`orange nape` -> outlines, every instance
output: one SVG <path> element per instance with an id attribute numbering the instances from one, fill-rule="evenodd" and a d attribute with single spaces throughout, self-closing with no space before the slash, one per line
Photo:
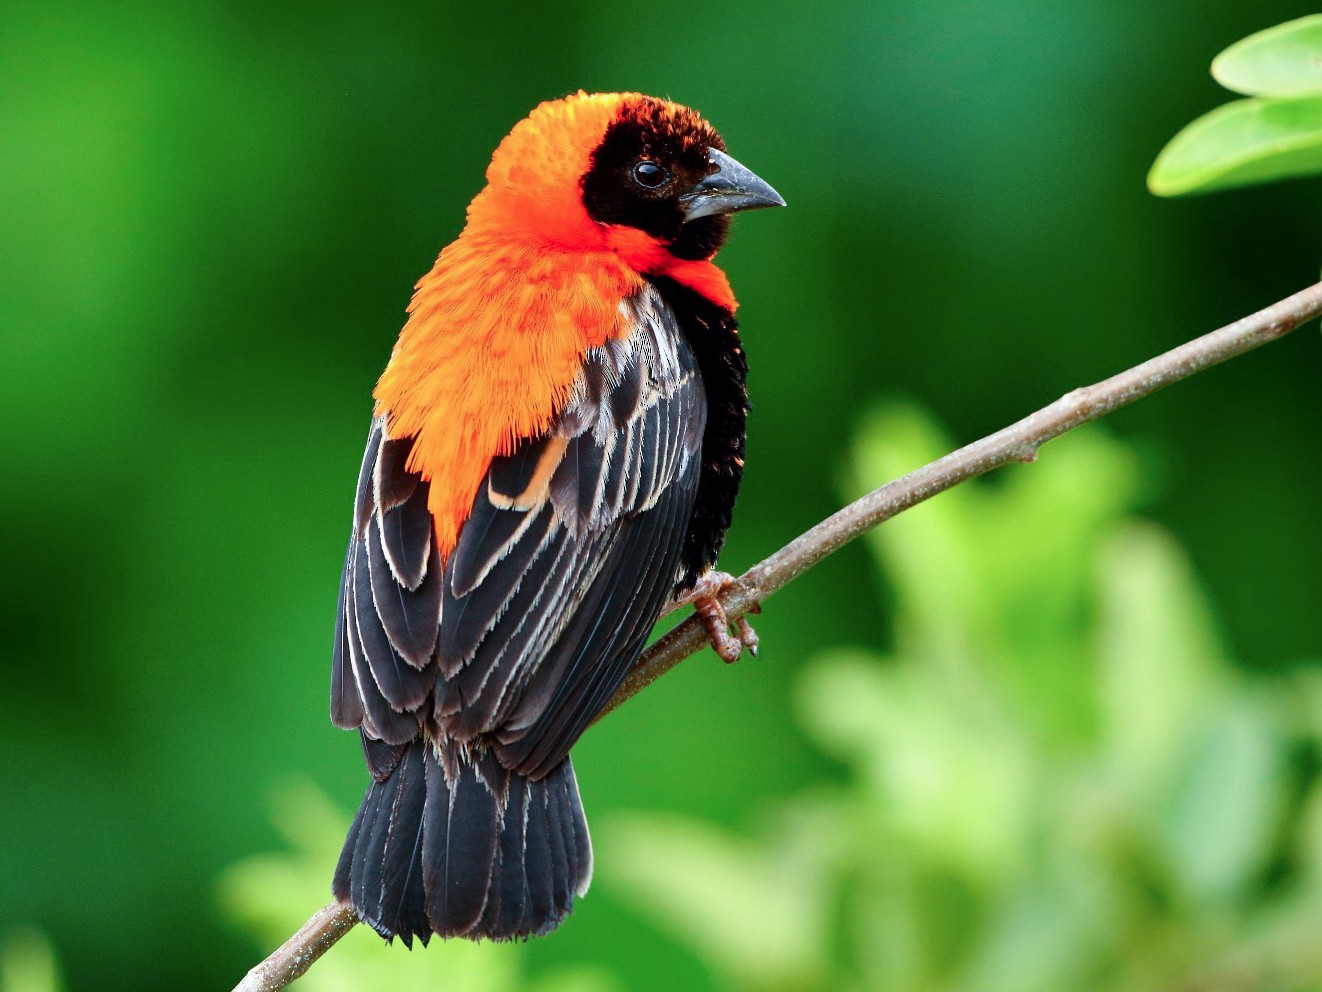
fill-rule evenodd
<path id="1" fill-rule="evenodd" d="M 639 94 L 580 94 L 540 105 L 498 146 L 487 174 L 487 185 L 470 204 L 465 231 L 441 252 L 432 270 L 417 283 L 407 322 L 374 395 L 390 436 L 416 438 L 407 466 L 430 483 L 429 508 L 434 516 L 438 551 L 448 557 L 492 458 L 511 453 L 520 439 L 544 434 L 566 402 L 588 350 L 629 332 L 619 304 L 642 287 L 645 276 L 668 276 L 733 311 L 736 304 L 724 273 L 708 260 L 679 260 L 659 241 L 635 229 L 597 223 L 588 216 L 579 185 L 607 129 Z M 698 115 L 674 104 L 675 114 Z"/>

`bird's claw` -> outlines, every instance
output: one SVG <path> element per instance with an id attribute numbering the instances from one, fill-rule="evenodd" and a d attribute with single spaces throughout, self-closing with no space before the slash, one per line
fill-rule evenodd
<path id="1" fill-rule="evenodd" d="M 712 571 L 701 577 L 690 592 L 672 605 L 671 610 L 691 603 L 706 626 L 716 652 L 727 664 L 737 661 L 745 649 L 756 658 L 760 639 L 745 616 L 741 616 L 732 624 L 718 596 L 736 580 L 728 573 Z M 755 607 L 748 612 L 760 612 L 760 607 Z"/>
<path id="2" fill-rule="evenodd" d="M 746 617 L 742 615 L 736 622 L 736 628 L 738 632 L 738 638 L 741 643 L 749 652 L 751 656 L 756 657 L 758 653 L 759 639 L 757 634 Z"/>

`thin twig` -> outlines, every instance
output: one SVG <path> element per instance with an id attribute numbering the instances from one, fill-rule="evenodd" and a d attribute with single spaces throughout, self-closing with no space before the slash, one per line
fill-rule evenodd
<path id="1" fill-rule="evenodd" d="M 1178 347 L 1101 382 L 1075 390 L 1016 423 L 887 484 L 849 504 L 749 570 L 724 590 L 719 597 L 731 621 L 759 607 L 762 601 L 845 544 L 888 519 L 956 485 L 1014 461 L 1031 463 L 1044 443 L 1192 375 L 1279 338 L 1322 313 L 1322 286 L 1321 282 L 1256 313 Z M 709 642 L 702 619 L 691 615 L 648 649 L 597 719 L 614 709 Z"/>
<path id="2" fill-rule="evenodd" d="M 1185 378 L 1279 338 L 1322 313 L 1321 282 L 1248 317 L 1185 344 L 1097 384 L 1077 389 L 1007 428 L 964 447 L 879 488 L 843 508 L 740 576 L 719 597 L 731 622 L 756 610 L 767 597 L 864 532 L 945 490 L 1011 462 L 1032 462 L 1044 443 Z M 332 904 L 319 911 L 298 933 L 252 971 L 235 992 L 277 992 L 300 975 L 357 921 L 352 910 Z M 649 648 L 597 719 L 613 710 L 711 641 L 703 621 L 691 615 Z"/>
<path id="3" fill-rule="evenodd" d="M 296 933 L 263 961 L 249 971 L 243 980 L 235 987 L 234 992 L 279 992 L 305 973 L 311 965 L 360 921 L 353 909 L 332 903 L 322 908 Z"/>

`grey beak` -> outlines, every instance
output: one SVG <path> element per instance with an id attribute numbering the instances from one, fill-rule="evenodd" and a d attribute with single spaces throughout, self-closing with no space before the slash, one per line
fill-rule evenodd
<path id="1" fill-rule="evenodd" d="M 679 198 L 679 203 L 685 212 L 685 222 L 708 216 L 764 207 L 785 206 L 785 201 L 770 185 L 724 152 L 711 148 L 708 153 L 708 160 L 718 169 L 705 178 L 689 193 Z"/>

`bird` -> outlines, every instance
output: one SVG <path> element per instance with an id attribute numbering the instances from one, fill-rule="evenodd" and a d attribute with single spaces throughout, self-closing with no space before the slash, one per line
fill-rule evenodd
<path id="1" fill-rule="evenodd" d="M 358 732 L 371 781 L 347 836 L 333 878 L 334 897 L 387 939 L 426 944 L 432 936 L 503 941 L 546 935 L 566 918 L 591 881 L 594 854 L 569 750 L 628 675 L 666 604 L 696 599 L 723 657 L 737 656 L 752 632 L 732 636 L 714 596 L 727 577 L 714 571 L 744 471 L 747 369 L 729 281 L 713 260 L 737 211 L 785 205 L 777 191 L 729 155 L 715 128 L 691 108 L 640 93 L 578 93 L 537 105 L 498 145 L 459 235 L 415 286 L 405 324 L 374 392 L 375 406 L 358 480 L 337 608 L 330 690 L 332 723 Z"/>

